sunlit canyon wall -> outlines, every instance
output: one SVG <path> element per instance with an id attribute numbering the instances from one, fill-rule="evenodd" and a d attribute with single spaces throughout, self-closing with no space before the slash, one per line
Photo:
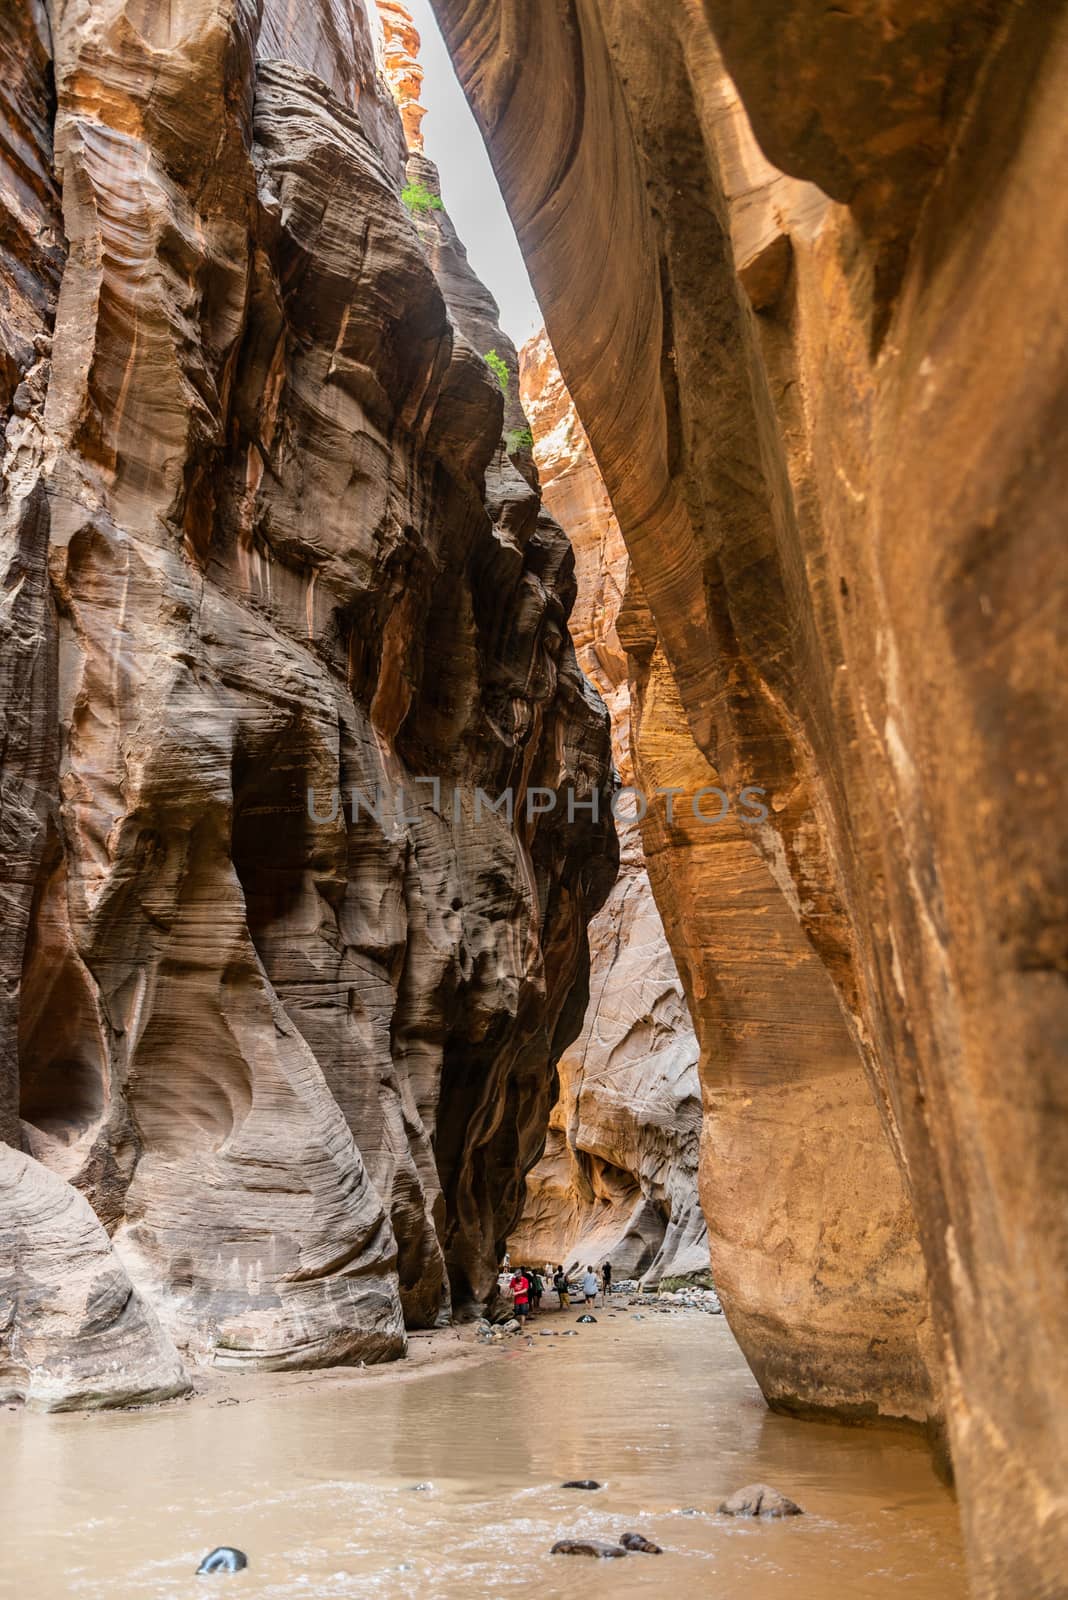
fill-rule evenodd
<path id="1" fill-rule="evenodd" d="M 1068 1341 L 1068 1138 L 1063 614 L 1068 342 L 1060 268 L 1068 241 L 1068 12 L 1043 0 L 905 0 L 825 6 L 810 0 L 573 0 L 433 0 L 517 227 L 555 353 L 591 442 L 632 560 L 633 579 L 616 628 L 630 656 L 637 764 L 644 781 L 765 787 L 769 818 L 743 836 L 668 822 L 665 805 L 645 825 L 649 867 L 702 1048 L 706 1113 L 705 1207 L 725 1309 L 771 1401 L 841 1409 L 842 1342 L 871 1337 L 850 1373 L 855 1406 L 906 1413 L 923 1405 L 909 1346 L 925 1357 L 944 1408 L 977 1595 L 1063 1597 L 1068 1566 Z"/>

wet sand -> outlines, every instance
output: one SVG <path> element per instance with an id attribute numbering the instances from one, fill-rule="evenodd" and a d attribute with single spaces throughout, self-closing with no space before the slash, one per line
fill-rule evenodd
<path id="1" fill-rule="evenodd" d="M 137 1412 L 52 1416 L 0 1413 L 0 1513 L 5 1531 L 0 1580 L 21 1600 L 74 1596 L 89 1600 L 182 1600 L 220 1589 L 235 1600 L 373 1596 L 478 1600 L 501 1594 L 694 1597 L 714 1594 L 727 1600 L 890 1600 L 962 1600 L 966 1592 L 956 1508 L 918 1441 L 907 1434 L 794 1421 L 769 1414 L 722 1318 L 696 1312 L 635 1315 L 622 1299 L 613 1314 L 598 1306 L 596 1326 L 579 1327 L 578 1312 L 542 1314 L 525 1335 L 483 1347 L 468 1328 L 415 1335 L 411 1360 L 382 1368 L 309 1374 L 201 1375 L 194 1399 Z M 734 1521 L 715 1513 L 721 1498 L 752 1481 L 767 1481 L 801 1503 L 807 1515 L 779 1524 Z M 614 1538 L 631 1527 L 662 1543 L 666 1554 L 602 1561 L 548 1554 L 555 1539 L 571 1536 Z M 204 1552 L 226 1542 L 248 1551 L 250 1568 L 239 1575 L 199 1579 L 192 1575 Z M 570 1477 L 599 1479 L 605 1487 L 594 1495 L 559 1487 Z"/>

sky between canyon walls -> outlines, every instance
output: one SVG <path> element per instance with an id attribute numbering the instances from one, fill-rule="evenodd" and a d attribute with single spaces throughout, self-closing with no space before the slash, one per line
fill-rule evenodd
<path id="1" fill-rule="evenodd" d="M 422 39 L 420 59 L 425 75 L 421 100 L 428 110 L 423 126 L 426 156 L 439 166 L 444 202 L 478 276 L 489 287 L 500 308 L 500 323 L 518 347 L 541 326 L 542 319 L 509 217 L 476 124 L 455 74 L 436 21 L 430 0 L 404 0 Z"/>

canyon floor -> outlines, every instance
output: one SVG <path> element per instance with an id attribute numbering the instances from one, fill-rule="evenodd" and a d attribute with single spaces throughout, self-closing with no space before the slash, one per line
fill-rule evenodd
<path id="1" fill-rule="evenodd" d="M 966 1594 L 962 1551 L 953 1497 L 934 1477 L 923 1445 L 907 1434 L 796 1422 L 768 1412 L 723 1319 L 698 1312 L 635 1315 L 622 1297 L 590 1326 L 577 1326 L 578 1310 L 543 1313 L 526 1335 L 489 1348 L 476 1343 L 473 1328 L 419 1335 L 408 1361 L 377 1369 L 214 1380 L 188 1401 L 142 1411 L 41 1417 L 24 1411 L 0 1416 L 0 1498 L 10 1511 L 7 1573 L 16 1594 L 89 1600 L 179 1600 L 206 1592 L 194 1568 L 212 1546 L 230 1543 L 248 1552 L 249 1570 L 218 1581 L 239 1600 L 291 1597 L 481 1597 L 489 1594 L 735 1596 L 751 1600 L 865 1600 L 907 1592 L 912 1600 L 956 1600 Z M 777 1524 L 736 1521 L 715 1512 L 724 1496 L 753 1481 L 766 1481 L 799 1501 L 806 1515 Z M 660 1543 L 665 1554 L 602 1562 L 549 1555 L 555 1540 L 573 1535 L 612 1539 L 632 1527 Z M 560 1487 L 576 1476 L 602 1482 L 595 1494 Z"/>

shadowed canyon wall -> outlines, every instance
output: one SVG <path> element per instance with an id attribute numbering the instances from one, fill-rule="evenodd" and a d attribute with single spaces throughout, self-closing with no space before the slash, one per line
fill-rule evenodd
<path id="1" fill-rule="evenodd" d="M 544 1136 L 557 1058 L 579 1029 L 587 1000 L 587 922 L 609 891 L 617 859 L 611 824 L 525 806 L 528 790 L 610 794 L 608 716 L 579 670 L 565 624 L 575 593 L 573 553 L 540 500 L 529 451 L 503 433 L 519 410 L 516 357 L 442 210 L 410 213 L 400 195 L 411 174 L 401 117 L 377 64 L 375 21 L 357 0 L 57 3 L 0 20 L 5 120 L 0 127 L 0 400 L 6 425 L 0 483 L 4 913 L 0 961 L 0 1391 L 44 1406 L 103 1403 L 175 1392 L 186 1382 L 179 1358 L 275 1368 L 385 1358 L 404 1352 L 405 1332 L 484 1299 Z M 509 394 L 483 357 L 493 348 L 506 365 Z M 511 787 L 515 814 L 484 805 Z"/>
<path id="2" fill-rule="evenodd" d="M 638 768 L 675 774 L 695 759 L 733 794 L 749 783 L 767 789 L 770 815 L 742 839 L 701 835 L 729 873 L 748 874 L 754 943 L 779 982 L 814 960 L 804 1006 L 791 1007 L 743 1079 L 756 1141 L 774 1098 L 790 1095 L 799 1037 L 813 1021 L 837 1036 L 822 1077 L 842 1076 L 841 1105 L 864 1115 L 829 999 L 832 991 L 912 1203 L 930 1283 L 937 1379 L 943 1392 L 975 1588 L 981 1596 L 1063 1597 L 1068 1521 L 1062 1462 L 1068 1457 L 1068 1132 L 1064 826 L 1063 512 L 1068 438 L 1068 334 L 1057 267 L 1068 242 L 1067 8 L 1039 0 L 895 0 L 827 7 L 804 0 L 581 0 L 532 6 L 521 0 L 434 0 L 510 207 L 555 350 L 611 496 L 636 574 L 618 629 L 634 662 Z M 690 828 L 674 829 L 663 806 L 646 827 L 651 872 L 704 1051 L 703 1011 L 735 1009 L 713 921 L 718 867 L 695 868 Z M 750 1163 L 727 1167 L 707 1200 L 715 1271 L 721 1272 L 718 1216 L 740 1205 Z M 793 1184 L 788 1209 L 837 1207 L 849 1176 L 824 1197 L 810 1179 L 834 1165 L 819 1157 Z M 788 1352 L 796 1308 L 785 1280 L 762 1297 Z M 738 1317 L 731 1317 L 759 1375 L 760 1348 Z"/>
<path id="3" fill-rule="evenodd" d="M 610 1259 L 617 1278 L 638 1276 L 651 1286 L 665 1276 L 709 1269 L 707 1232 L 696 1188 L 701 1118 L 698 1045 L 646 871 L 636 804 L 621 797 L 617 821 L 621 854 L 620 876 L 590 927 L 590 1003 L 581 1033 L 559 1062 L 560 1093 L 551 1115 L 545 1155 L 528 1176 L 523 1216 L 508 1241 L 513 1261 L 583 1263 Z M 635 782 L 630 746 L 630 686 L 616 622 L 628 580 L 626 548 L 586 437 L 543 329 L 520 352 L 521 392 L 546 505 L 565 529 L 575 551 L 578 594 L 569 622 L 580 665 L 603 697 L 611 715 L 614 763 L 625 786 Z"/>

